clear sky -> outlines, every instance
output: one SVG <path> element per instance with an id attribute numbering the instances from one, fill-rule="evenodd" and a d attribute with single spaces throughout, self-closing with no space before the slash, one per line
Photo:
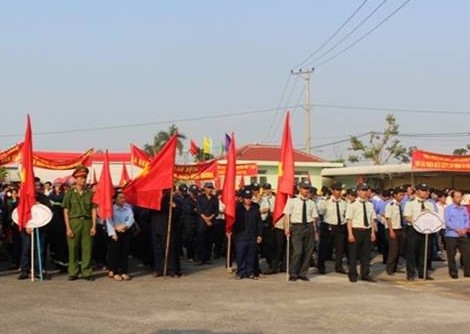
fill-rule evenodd
<path id="1" fill-rule="evenodd" d="M 45 1 L 2 1 L 0 13 L 0 98 L 1 116 L 0 148 L 4 149 L 21 140 L 27 112 L 32 116 L 35 149 L 82 151 L 90 147 L 126 152 L 130 143 L 141 145 L 152 140 L 153 134 L 174 122 L 187 137 L 200 141 L 205 134 L 219 142 L 225 132 L 236 132 L 238 144 L 280 142 L 281 112 L 271 111 L 233 116 L 234 113 L 296 105 L 302 102 L 302 81 L 293 77 L 287 80 L 290 71 L 326 40 L 360 4 L 363 0 L 247 1 Z M 402 132 L 408 134 L 470 132 L 470 46 L 468 42 L 470 1 L 411 0 L 403 9 L 357 45 L 331 61 L 317 67 L 321 60 L 307 65 L 316 67 L 312 80 L 312 103 L 317 104 L 451 111 L 455 114 L 395 112 Z M 313 138 L 312 145 L 316 146 L 342 140 L 351 135 L 382 129 L 387 112 L 358 109 L 332 109 L 315 105 L 312 116 Z M 469 137 L 426 137 L 402 137 L 404 145 L 445 152 L 470 143 Z M 389 0 L 366 22 L 323 60 L 346 47 L 398 7 L 405 0 Z M 326 51 L 350 31 L 383 0 L 369 0 L 353 19 L 317 56 Z M 293 121 L 294 143 L 300 149 L 304 144 L 302 108 L 290 108 L 294 110 Z M 314 153 L 331 159 L 347 156 L 347 143 L 317 148 Z M 287 81 L 286 94 L 280 98 Z M 208 116 L 222 116 L 217 118 L 202 119 Z M 79 128 L 87 131 L 69 132 Z"/>

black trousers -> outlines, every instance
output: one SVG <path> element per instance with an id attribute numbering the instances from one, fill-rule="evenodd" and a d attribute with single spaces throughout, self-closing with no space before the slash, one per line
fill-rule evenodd
<path id="1" fill-rule="evenodd" d="M 455 257 L 457 249 L 458 249 L 460 253 L 463 260 L 464 272 L 464 277 L 470 277 L 470 240 L 465 236 L 463 237 L 446 237 L 447 256 L 449 275 L 458 275 L 458 269 L 456 264 Z"/>
<path id="2" fill-rule="evenodd" d="M 389 251 L 389 247 L 387 235 L 387 231 L 385 227 L 382 223 L 378 222 L 375 224 L 377 225 L 376 242 L 378 251 L 382 256 L 382 260 L 383 264 L 386 264 Z"/>
<path id="3" fill-rule="evenodd" d="M 353 234 L 355 238 L 355 242 L 348 244 L 349 260 L 349 279 L 357 279 L 358 275 L 357 268 L 357 258 L 360 262 L 360 273 L 362 278 L 370 275 L 370 268 L 371 246 L 371 229 L 357 229 L 353 228 Z"/>
<path id="4" fill-rule="evenodd" d="M 195 260 L 197 258 L 196 254 L 197 246 L 197 225 L 198 223 L 196 217 L 184 217 L 183 236 L 183 244 L 186 251 L 186 258 L 191 260 Z"/>
<path id="5" fill-rule="evenodd" d="M 199 221 L 197 231 L 197 240 L 198 248 L 197 252 L 198 256 L 198 260 L 203 263 L 206 263 L 210 261 L 212 250 L 212 227 L 210 227 L 202 221 Z"/>
<path id="6" fill-rule="evenodd" d="M 407 277 L 410 278 L 415 277 L 416 273 L 416 267 L 418 270 L 418 276 L 423 279 L 424 275 L 424 266 L 425 244 L 425 235 L 418 232 L 412 227 L 409 226 L 407 229 L 406 240 L 406 247 L 407 273 Z M 431 256 L 430 249 L 430 238 L 428 241 L 428 257 Z"/>
<path id="7" fill-rule="evenodd" d="M 225 229 L 226 223 L 225 225 L 225 220 L 220 219 L 216 219 L 213 228 L 212 234 L 212 238 L 214 245 L 214 252 L 215 258 L 217 258 L 225 256 L 226 249 L 225 246 Z"/>
<path id="8" fill-rule="evenodd" d="M 46 226 L 49 244 L 49 248 L 51 256 L 56 265 L 66 266 L 68 262 L 68 250 L 66 232 L 65 224 L 63 215 L 63 211 L 62 207 L 53 206 L 53 217 L 50 223 Z"/>
<path id="9" fill-rule="evenodd" d="M 107 248 L 108 238 L 105 223 L 98 223 L 96 226 L 96 234 L 93 240 L 93 259 L 95 264 L 104 265 L 108 264 L 107 257 Z"/>
<path id="10" fill-rule="evenodd" d="M 258 249 L 257 245 L 256 240 L 238 240 L 234 238 L 235 247 L 236 251 L 237 271 L 237 276 L 242 277 L 246 277 L 256 275 L 256 263 L 258 259 Z"/>
<path id="11" fill-rule="evenodd" d="M 388 253 L 386 266 L 386 270 L 388 274 L 392 274 L 397 271 L 397 267 L 400 255 L 403 254 L 404 244 L 405 240 L 404 235 L 402 229 L 394 229 L 395 234 L 396 238 L 391 240 L 389 230 L 387 230 L 388 246 Z"/>
<path id="12" fill-rule="evenodd" d="M 109 269 L 116 274 L 128 274 L 128 258 L 130 245 L 130 241 L 132 236 L 131 231 L 127 230 L 121 233 L 117 233 L 118 239 L 116 241 L 109 236 L 108 243 L 108 253 Z"/>
<path id="13" fill-rule="evenodd" d="M 320 239 L 318 259 L 318 268 L 321 272 L 325 270 L 325 262 L 330 258 L 331 250 L 334 246 L 335 252 L 335 270 L 342 269 L 342 260 L 345 253 L 345 249 L 347 229 L 346 225 L 333 225 L 323 222 L 320 225 Z"/>
<path id="14" fill-rule="evenodd" d="M 292 250 L 290 266 L 289 270 L 289 274 L 294 277 L 305 276 L 308 274 L 308 270 L 310 266 L 311 261 L 314 247 L 314 229 L 312 224 L 292 224 L 291 229 L 291 236 Z"/>

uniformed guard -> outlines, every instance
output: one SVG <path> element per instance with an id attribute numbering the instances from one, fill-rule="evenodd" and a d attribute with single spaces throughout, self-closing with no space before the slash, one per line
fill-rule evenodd
<path id="1" fill-rule="evenodd" d="M 433 280 L 428 273 L 424 273 L 425 236 L 425 235 L 415 230 L 412 226 L 416 219 L 422 212 L 429 211 L 436 211 L 433 203 L 428 200 L 429 194 L 429 186 L 425 183 L 421 183 L 416 186 L 416 193 L 414 198 L 406 202 L 404 209 L 404 218 L 408 226 L 407 230 L 406 243 L 407 255 L 406 253 L 407 263 L 407 279 L 412 282 L 415 278 L 416 272 L 416 267 L 418 270 L 418 277 L 428 280 Z"/>
<path id="2" fill-rule="evenodd" d="M 242 202 L 236 204 L 236 209 L 235 220 L 233 228 L 233 238 L 235 246 L 235 251 L 237 263 L 237 277 L 242 278 L 258 279 L 257 271 L 256 267 L 257 255 L 258 250 L 257 246 L 262 240 L 261 234 L 262 230 L 261 217 L 259 207 L 256 203 L 253 202 L 253 194 L 251 190 L 246 189 L 241 193 Z"/>
<path id="3" fill-rule="evenodd" d="M 71 281 L 76 280 L 79 276 L 93 282 L 92 269 L 92 250 L 93 238 L 96 233 L 96 224 L 97 214 L 96 205 L 92 203 L 92 192 L 86 189 L 86 181 L 88 173 L 88 168 L 84 167 L 77 167 L 72 175 L 76 179 L 75 187 L 66 193 L 63 200 L 64 214 L 66 229 L 69 257 L 68 274 Z M 79 267 L 79 260 L 81 260 L 81 264 Z"/>
<path id="4" fill-rule="evenodd" d="M 357 190 L 358 198 L 353 202 L 347 206 L 346 215 L 348 235 L 349 272 L 349 278 L 350 282 L 354 283 L 358 281 L 357 264 L 357 259 L 359 259 L 361 267 L 360 269 L 361 279 L 370 282 L 375 282 L 375 280 L 370 274 L 371 245 L 375 240 L 375 234 L 372 232 L 375 230 L 374 221 L 376 217 L 373 205 L 368 199 L 367 194 L 369 187 L 366 183 L 358 185 Z"/>
<path id="5" fill-rule="evenodd" d="M 206 182 L 203 187 L 203 193 L 198 198 L 198 228 L 197 232 L 198 246 L 198 265 L 202 265 L 210 263 L 212 248 L 211 234 L 215 219 L 219 212 L 219 202 L 217 197 L 213 195 L 214 185 L 210 182 Z"/>
<path id="6" fill-rule="evenodd" d="M 315 223 L 318 218 L 318 214 L 315 202 L 308 198 L 312 187 L 310 181 L 305 180 L 299 183 L 299 197 L 289 198 L 283 211 L 285 215 L 285 232 L 288 237 L 291 237 L 292 243 L 292 252 L 290 261 L 289 276 L 289 281 L 296 281 L 299 279 L 305 281 L 309 281 L 307 274 L 310 266 L 315 240 Z"/>
<path id="7" fill-rule="evenodd" d="M 199 195 L 199 188 L 195 185 L 191 185 L 188 190 L 188 196 L 186 196 L 183 202 L 183 210 L 182 214 L 183 220 L 183 243 L 186 250 L 186 256 L 187 260 L 191 262 L 196 260 L 197 257 L 196 254 L 197 245 L 196 240 L 197 234 L 198 216 L 197 205 L 198 207 L 197 199 Z"/>
<path id="8" fill-rule="evenodd" d="M 342 274 L 346 274 L 342 264 L 342 260 L 345 253 L 346 237 L 347 232 L 345 216 L 347 203 L 342 197 L 342 183 L 336 183 L 331 186 L 332 196 L 319 202 L 319 215 L 323 216 L 323 220 L 320 224 L 320 232 L 319 230 L 320 239 L 318 265 L 319 274 L 325 274 L 325 263 L 328 257 L 329 251 L 334 245 L 335 251 L 335 272 Z"/>
<path id="9" fill-rule="evenodd" d="M 403 215 L 403 211 L 400 204 L 405 194 L 405 189 L 402 187 L 398 187 L 393 190 L 393 199 L 387 203 L 385 207 L 385 217 L 387 224 L 387 235 L 389 248 L 388 253 L 386 267 L 386 271 L 388 275 L 392 275 L 397 272 L 398 261 L 401 253 L 403 255 L 404 243 L 405 239 L 402 227 Z"/>

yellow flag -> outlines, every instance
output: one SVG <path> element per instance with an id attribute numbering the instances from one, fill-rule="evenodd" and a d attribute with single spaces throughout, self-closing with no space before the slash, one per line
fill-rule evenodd
<path id="1" fill-rule="evenodd" d="M 203 139 L 203 153 L 206 154 L 212 154 L 212 139 L 210 137 L 206 137 L 206 135 Z"/>

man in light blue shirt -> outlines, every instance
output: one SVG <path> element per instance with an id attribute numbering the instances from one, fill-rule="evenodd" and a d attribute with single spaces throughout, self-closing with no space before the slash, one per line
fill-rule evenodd
<path id="1" fill-rule="evenodd" d="M 461 205 L 463 195 L 461 191 L 455 190 L 452 195 L 453 204 L 449 205 L 444 211 L 445 227 L 445 234 L 449 275 L 454 279 L 458 279 L 458 270 L 455 259 L 456 251 L 458 249 L 463 260 L 464 266 L 464 277 L 470 277 L 470 241 L 467 237 L 467 234 L 470 228 L 470 221 L 468 211 L 466 207 Z"/>

